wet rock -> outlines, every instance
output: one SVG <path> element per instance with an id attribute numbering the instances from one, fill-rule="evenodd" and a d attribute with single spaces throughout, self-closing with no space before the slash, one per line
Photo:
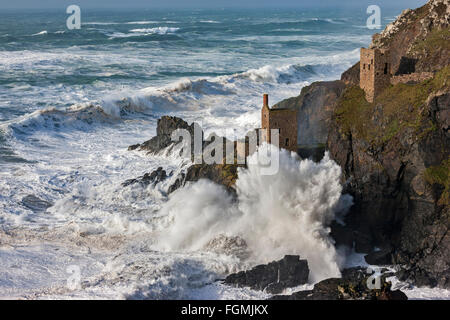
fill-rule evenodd
<path id="1" fill-rule="evenodd" d="M 299 256 L 286 255 L 282 260 L 272 262 L 266 265 L 259 265 L 250 270 L 229 275 L 224 281 L 225 284 L 233 285 L 239 287 L 249 287 L 255 290 L 265 290 L 270 293 L 281 293 L 284 289 L 301 285 L 307 283 L 309 274 L 308 264 L 306 260 L 301 260 Z"/>
<path id="2" fill-rule="evenodd" d="M 125 187 L 130 185 L 139 183 L 141 186 L 146 187 L 151 184 L 155 185 L 156 184 L 160 182 L 165 180 L 167 177 L 166 171 L 161 167 L 157 168 L 159 169 L 152 171 L 154 172 L 144 174 L 143 176 L 138 178 L 126 180 L 123 184 L 121 185 Z"/>
<path id="3" fill-rule="evenodd" d="M 164 116 L 158 119 L 157 126 L 157 132 L 156 136 L 145 142 L 141 144 L 136 144 L 129 147 L 128 150 L 135 150 L 137 149 L 151 153 L 157 153 L 175 143 L 172 139 L 172 133 L 176 130 L 180 129 L 184 129 L 188 131 L 191 136 L 191 141 L 193 144 L 194 129 L 196 125 L 195 123 L 189 125 L 187 122 L 180 118 L 168 116 Z"/>
<path id="4" fill-rule="evenodd" d="M 392 274 L 386 274 L 381 276 L 379 289 L 370 289 L 367 283 L 371 275 L 367 273 L 365 269 L 358 267 L 343 270 L 342 274 L 342 278 L 332 278 L 326 279 L 314 285 L 313 290 L 302 291 L 296 292 L 291 295 L 277 295 L 270 298 L 272 300 L 407 300 L 407 296 L 399 290 L 391 291 L 391 283 L 386 281 L 386 277 Z"/>
<path id="5" fill-rule="evenodd" d="M 330 235 L 335 241 L 335 246 L 337 247 L 343 245 L 347 246 L 349 248 L 353 248 L 353 244 L 354 240 L 353 231 L 349 228 L 338 223 L 339 222 L 333 221 L 330 227 L 331 230 Z"/>
<path id="6" fill-rule="evenodd" d="M 53 205 L 53 203 L 44 200 L 37 197 L 33 195 L 28 195 L 23 198 L 22 199 L 21 204 L 35 212 L 40 212 L 45 211 L 45 210 Z"/>

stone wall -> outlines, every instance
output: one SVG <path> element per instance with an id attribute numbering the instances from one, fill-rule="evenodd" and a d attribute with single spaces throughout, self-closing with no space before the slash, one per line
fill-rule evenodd
<path id="1" fill-rule="evenodd" d="M 298 128 L 297 119 L 297 110 L 293 109 L 270 109 L 268 102 L 268 95 L 264 93 L 263 100 L 263 106 L 261 112 L 261 129 L 257 129 L 258 139 L 258 145 L 265 140 L 272 144 L 270 129 L 279 129 L 279 147 L 296 152 L 298 147 L 297 138 L 297 132 Z"/>
<path id="2" fill-rule="evenodd" d="M 394 85 L 401 83 L 416 83 L 424 81 L 433 78 L 434 74 L 431 72 L 423 72 L 421 73 L 414 73 L 401 75 L 393 76 L 391 79 L 391 84 Z"/>
<path id="3" fill-rule="evenodd" d="M 274 109 L 270 110 L 269 123 L 269 129 L 279 129 L 279 147 L 292 151 L 297 151 L 297 110 L 281 109 Z"/>

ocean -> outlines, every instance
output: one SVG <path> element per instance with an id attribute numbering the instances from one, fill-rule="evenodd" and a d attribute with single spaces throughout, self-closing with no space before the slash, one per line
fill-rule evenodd
<path id="1" fill-rule="evenodd" d="M 81 30 L 67 30 L 65 9 L 0 11 L 0 298 L 61 299 L 260 299 L 269 297 L 266 293 L 228 287 L 216 281 L 229 273 L 293 253 L 306 257 L 314 267 L 306 289 L 319 280 L 339 274 L 339 268 L 347 264 L 360 264 L 362 257 L 355 254 L 347 259 L 333 247 L 328 236 L 327 223 L 334 218 L 338 208 L 348 204 L 339 182 L 340 168 L 328 158 L 317 164 L 307 160 L 299 162 L 286 153 L 282 155 L 280 174 L 264 182 L 258 176 L 258 167 L 242 171 L 237 182 L 239 204 L 234 203 L 221 187 L 206 181 L 191 185 L 170 196 L 166 192 L 173 179 L 186 168 L 186 162 L 172 154 L 151 156 L 139 151 L 127 151 L 128 146 L 146 141 L 156 134 L 157 119 L 164 115 L 178 116 L 189 122 L 198 121 L 207 133 L 222 133 L 231 127 L 239 137 L 259 125 L 263 93 L 269 93 L 271 104 L 299 94 L 303 87 L 315 81 L 339 79 L 341 73 L 359 60 L 359 48 L 369 45 L 373 31 L 366 28 L 366 8 L 347 10 L 276 10 L 272 9 L 218 10 L 82 10 Z M 122 187 L 124 181 L 154 170 L 160 166 L 172 174 L 168 180 L 156 185 Z M 399 284 L 411 298 L 450 297 L 447 291 L 418 289 Z M 243 238 L 248 245 L 249 257 L 235 255 L 240 249 L 235 236 Z M 401 13 L 401 8 L 383 13 L 383 27 Z"/>

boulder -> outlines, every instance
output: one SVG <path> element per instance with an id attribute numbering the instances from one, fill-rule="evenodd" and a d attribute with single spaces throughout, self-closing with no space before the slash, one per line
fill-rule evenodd
<path id="1" fill-rule="evenodd" d="M 272 262 L 266 265 L 259 265 L 248 271 L 242 271 L 228 276 L 224 281 L 225 284 L 233 285 L 239 287 L 249 287 L 255 290 L 264 290 L 270 293 L 281 293 L 285 288 L 295 287 L 307 283 L 309 274 L 308 264 L 306 260 L 301 260 L 299 256 L 291 255 L 287 255 L 281 260 Z"/>
<path id="2" fill-rule="evenodd" d="M 367 283 L 371 274 L 367 273 L 366 270 L 359 267 L 342 270 L 342 278 L 332 278 L 326 279 L 314 285 L 314 289 L 310 290 L 296 292 L 290 295 L 276 295 L 270 298 L 272 300 L 408 300 L 407 296 L 399 290 L 391 291 L 391 283 L 386 281 L 386 277 L 393 275 L 388 273 L 381 276 L 379 289 L 372 289 L 368 287 Z"/>
<path id="3" fill-rule="evenodd" d="M 165 180 L 167 177 L 166 171 L 161 167 L 157 168 L 159 169 L 152 171 L 154 172 L 144 174 L 143 176 L 133 179 L 126 180 L 123 184 L 121 185 L 125 187 L 133 184 L 137 184 L 138 183 L 144 187 L 146 187 L 150 184 L 154 185 L 160 182 Z"/>

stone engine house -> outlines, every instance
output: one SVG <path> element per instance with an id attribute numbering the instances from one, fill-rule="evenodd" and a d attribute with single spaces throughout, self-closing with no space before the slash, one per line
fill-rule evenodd
<path id="1" fill-rule="evenodd" d="M 406 70 L 400 70 L 401 68 L 393 75 L 391 63 L 397 63 L 391 60 L 391 56 L 389 50 L 385 49 L 371 49 L 361 48 L 360 57 L 360 86 L 365 92 L 367 102 L 373 103 L 377 96 L 382 92 L 390 85 L 395 85 L 401 83 L 415 83 L 424 81 L 433 77 L 433 72 L 425 72 L 417 73 L 410 71 L 410 73 L 404 73 Z M 403 59 L 408 60 L 407 56 L 402 58 Z"/>
<path id="2" fill-rule="evenodd" d="M 298 147 L 297 142 L 297 110 L 291 109 L 271 109 L 269 106 L 268 94 L 263 94 L 263 105 L 261 113 L 261 129 L 259 129 L 262 133 L 262 139 L 272 144 L 270 130 L 273 129 L 279 129 L 279 147 L 292 151 L 297 152 Z"/>
<path id="3" fill-rule="evenodd" d="M 386 88 L 390 85 L 391 77 L 391 71 L 389 51 L 382 49 L 371 49 L 361 48 L 360 59 L 360 86 L 365 92 L 367 101 L 372 103 L 376 97 Z"/>

